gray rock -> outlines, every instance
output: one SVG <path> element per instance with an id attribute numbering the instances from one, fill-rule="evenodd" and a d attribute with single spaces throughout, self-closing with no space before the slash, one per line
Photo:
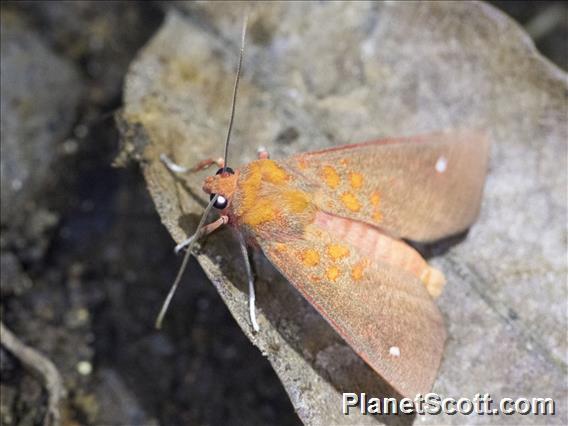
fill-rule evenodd
<path id="1" fill-rule="evenodd" d="M 73 65 L 56 56 L 16 15 L 10 12 L 3 12 L 1 18 L 0 103 L 2 120 L 0 128 L 1 148 L 0 164 L 1 210 L 1 220 L 3 224 L 23 218 L 23 209 L 33 208 L 39 195 L 53 176 L 52 169 L 57 152 L 57 145 L 66 135 L 75 119 L 76 110 L 82 89 L 80 78 Z M 58 171 L 65 173 L 64 165 Z"/>
<path id="2" fill-rule="evenodd" d="M 0 256 L 0 268 L 1 272 L 0 289 L 0 294 L 3 297 L 14 295 L 20 295 L 32 288 L 33 284 L 29 277 L 22 271 L 18 258 L 13 253 L 7 252 L 3 252 Z"/>
<path id="3" fill-rule="evenodd" d="M 119 374 L 113 370 L 109 369 L 101 369 L 98 373 L 100 384 L 97 389 L 98 393 L 98 400 L 102 409 L 97 421 L 100 424 L 119 424 L 142 425 L 153 426 L 158 424 L 156 420 L 148 417 L 133 394 L 123 381 Z"/>
<path id="4" fill-rule="evenodd" d="M 566 192 L 567 172 L 566 75 L 538 54 L 527 35 L 510 19 L 484 3 L 317 2 L 296 4 L 275 3 L 258 5 L 251 12 L 249 37 L 229 163 L 235 166 L 254 160 L 257 146 L 265 145 L 276 159 L 295 153 L 390 135 L 407 135 L 448 128 L 465 127 L 486 129 L 494 143 L 482 214 L 465 239 L 431 261 L 445 272 L 449 282 L 439 302 L 450 333 L 435 391 L 443 397 L 470 397 L 488 392 L 496 400 L 503 397 L 555 397 L 557 416 L 425 416 L 420 419 L 429 424 L 486 423 L 566 423 L 567 301 Z M 159 161 L 160 153 L 167 153 L 179 163 L 191 165 L 204 158 L 221 156 L 229 109 L 243 9 L 238 5 L 186 4 L 186 15 L 172 11 L 163 26 L 132 65 L 125 84 L 125 108 L 121 123 L 127 154 L 140 161 L 150 191 L 164 224 L 178 243 L 193 231 L 207 199 L 200 190 L 201 175 L 180 179 L 168 172 Z M 246 335 L 267 356 L 282 381 L 301 419 L 308 424 L 408 423 L 412 418 L 344 416 L 340 412 L 341 391 L 362 392 L 379 396 L 387 392 L 383 384 L 260 254 L 255 257 L 261 332 L 253 336 L 249 326 L 244 268 L 234 239 L 224 230 L 205 241 L 198 259 Z"/>

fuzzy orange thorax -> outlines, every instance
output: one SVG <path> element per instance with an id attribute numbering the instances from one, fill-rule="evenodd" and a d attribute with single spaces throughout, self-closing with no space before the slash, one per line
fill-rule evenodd
<path id="1" fill-rule="evenodd" d="M 243 178 L 239 183 L 240 204 L 236 214 L 241 217 L 243 223 L 254 227 L 268 222 L 285 220 L 299 214 L 304 213 L 309 210 L 311 199 L 310 195 L 301 190 L 294 188 L 292 178 L 283 167 L 273 160 L 263 159 L 251 163 L 243 172 Z"/>
<path id="2" fill-rule="evenodd" d="M 203 184 L 202 188 L 205 193 L 210 194 L 217 194 L 221 195 L 227 199 L 231 199 L 236 189 L 238 176 L 240 175 L 238 169 L 233 175 L 228 173 L 211 176 L 205 178 Z"/>

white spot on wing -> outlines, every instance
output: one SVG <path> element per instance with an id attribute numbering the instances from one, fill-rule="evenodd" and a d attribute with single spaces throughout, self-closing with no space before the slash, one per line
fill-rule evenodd
<path id="1" fill-rule="evenodd" d="M 397 346 L 391 346 L 389 350 L 389 354 L 394 357 L 400 357 L 400 348 Z"/>
<path id="2" fill-rule="evenodd" d="M 442 156 L 438 158 L 438 159 L 435 166 L 436 170 L 438 173 L 442 173 L 446 171 L 448 161 L 446 157 Z"/>

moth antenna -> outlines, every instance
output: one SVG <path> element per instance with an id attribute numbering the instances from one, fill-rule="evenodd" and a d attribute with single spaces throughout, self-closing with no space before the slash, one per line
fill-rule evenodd
<path id="1" fill-rule="evenodd" d="M 246 34 L 248 22 L 248 12 L 244 15 L 241 39 L 241 46 L 238 65 L 235 81 L 232 100 L 230 117 L 227 134 L 224 151 L 224 162 L 223 171 L 225 171 L 227 167 L 229 143 L 233 125 L 235 113 L 236 106 L 236 102 L 241 71 L 244 54 Z"/>
<path id="2" fill-rule="evenodd" d="M 164 301 L 155 323 L 156 329 L 161 329 L 163 320 L 183 275 L 188 263 L 190 257 L 192 253 L 192 249 L 195 243 L 201 236 L 201 232 L 204 226 L 207 217 L 217 199 L 218 195 L 217 193 L 211 200 L 206 208 L 196 229 L 195 233 L 191 236 L 181 265 L 174 281 Z"/>

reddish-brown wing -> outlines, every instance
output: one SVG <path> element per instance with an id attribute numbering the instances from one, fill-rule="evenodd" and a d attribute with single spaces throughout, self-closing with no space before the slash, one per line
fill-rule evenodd
<path id="1" fill-rule="evenodd" d="M 256 161 L 241 169 L 232 201 L 231 220 L 250 240 L 257 243 L 272 262 L 370 366 L 403 395 L 412 397 L 430 390 L 440 362 L 445 336 L 442 318 L 419 278 L 423 275 L 413 267 L 422 263 L 414 261 L 400 241 L 391 238 L 404 237 L 421 241 L 429 241 L 462 231 L 473 222 L 478 213 L 487 160 L 488 144 L 485 138 L 474 133 L 453 133 L 387 140 L 298 155 L 282 162 L 266 160 Z M 389 247 L 399 248 L 391 255 Z"/>
<path id="2" fill-rule="evenodd" d="M 308 184 L 318 184 L 320 189 L 314 200 L 318 208 L 331 214 L 354 219 L 378 226 L 392 235 L 417 241 L 431 241 L 461 232 L 469 227 L 478 215 L 487 166 L 489 143 L 485 134 L 464 131 L 388 139 L 296 155 L 282 162 L 285 166 L 302 174 Z"/>
<path id="3" fill-rule="evenodd" d="M 289 239 L 284 243 L 263 239 L 257 241 L 268 258 L 367 363 L 403 396 L 415 397 L 417 393 L 426 393 L 430 391 L 440 363 L 445 337 L 445 331 L 441 315 L 419 279 L 404 270 L 371 259 L 352 244 L 337 240 L 329 230 L 317 225 L 317 221 L 307 226 L 302 236 Z M 369 241 L 380 232 L 369 225 L 365 236 Z"/>

